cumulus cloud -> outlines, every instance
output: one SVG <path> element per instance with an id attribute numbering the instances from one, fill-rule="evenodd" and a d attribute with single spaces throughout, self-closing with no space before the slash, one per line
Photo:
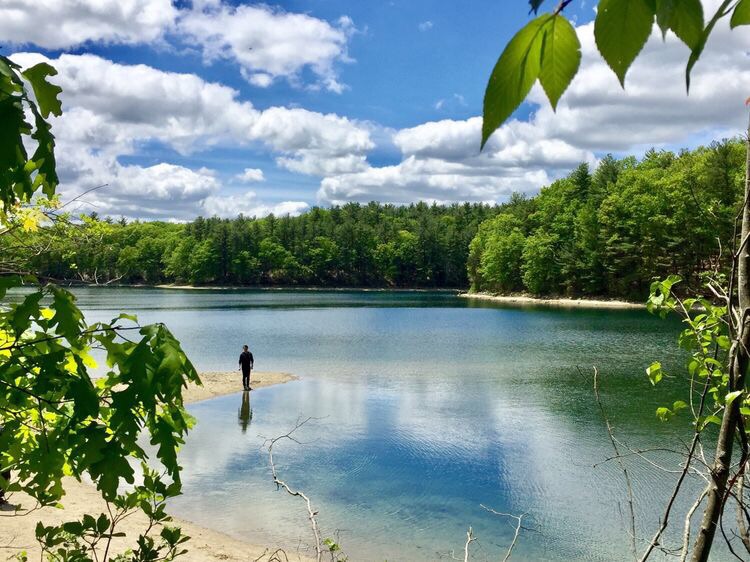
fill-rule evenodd
<path id="1" fill-rule="evenodd" d="M 113 187 L 96 192 L 86 200 L 115 214 L 138 216 L 138 205 L 143 202 L 142 217 L 170 216 L 185 217 L 202 212 L 199 203 L 218 189 L 218 180 L 205 170 L 193 172 L 187 168 L 147 168 L 120 165 L 122 156 L 138 156 L 147 143 L 158 143 L 186 155 L 217 146 L 245 147 L 249 150 L 263 148 L 277 155 L 280 165 L 308 174 L 342 173 L 361 170 L 365 152 L 374 146 L 367 128 L 343 117 L 318 113 L 299 108 L 273 107 L 260 111 L 249 102 L 238 99 L 238 92 L 224 85 L 207 82 L 195 75 L 166 72 L 144 65 L 123 65 L 92 55 L 63 55 L 52 61 L 59 73 L 54 80 L 62 86 L 63 116 L 52 120 L 58 143 L 58 164 L 65 196 L 74 196 L 93 186 L 106 183 Z M 48 59 L 36 53 L 17 53 L 12 58 L 24 67 Z M 149 175 L 168 169 L 176 174 L 177 182 L 167 183 L 164 176 L 151 183 Z M 163 194 L 171 190 L 174 194 L 175 207 Z M 187 192 L 179 191 L 178 181 L 183 181 Z"/>
<path id="2" fill-rule="evenodd" d="M 301 74 L 308 68 L 316 80 L 308 86 L 340 93 L 346 87 L 339 81 L 337 64 L 351 62 L 347 52 L 349 39 L 357 31 L 349 16 L 343 16 L 333 23 L 305 14 L 292 13 L 262 5 L 241 5 L 236 7 L 218 0 L 195 0 L 189 8 L 177 9 L 170 0 L 77 0 L 73 2 L 57 0 L 4 0 L 0 5 L 0 36 L 4 42 L 17 45 L 35 45 L 48 49 L 68 49 L 91 43 L 118 44 L 147 44 L 161 41 L 165 43 L 198 45 L 208 63 L 221 58 L 234 61 L 240 65 L 241 74 L 254 86 L 266 88 L 279 78 L 284 78 L 297 85 L 303 84 Z"/>
<path id="3" fill-rule="evenodd" d="M 685 96 L 683 72 L 689 51 L 670 34 L 663 44 L 657 31 L 629 73 L 625 91 L 601 59 L 594 44 L 592 23 L 577 27 L 583 50 L 582 68 L 554 114 L 539 87 L 533 89 L 528 100 L 532 112 L 526 120 L 510 120 L 495 133 L 483 152 L 479 152 L 481 118 L 449 119 L 419 124 L 396 131 L 333 114 L 324 114 L 299 107 L 257 108 L 229 86 L 209 82 L 194 74 L 164 72 L 145 65 L 118 64 L 94 55 L 63 55 L 51 61 L 60 73 L 55 79 L 63 88 L 64 116 L 54 121 L 65 194 L 74 195 L 103 182 L 115 187 L 95 192 L 88 200 L 107 209 L 125 209 L 133 216 L 189 216 L 199 213 L 236 211 L 241 203 L 255 212 L 279 209 L 247 195 L 221 199 L 221 176 L 209 170 L 178 166 L 148 158 L 147 146 L 167 147 L 185 156 L 218 147 L 268 153 L 278 166 L 290 172 L 321 177 L 318 199 L 323 203 L 378 200 L 403 204 L 417 200 L 502 202 L 513 191 L 532 193 L 583 161 L 594 164 L 602 153 L 637 151 L 652 145 L 679 146 L 738 132 L 746 119 L 743 101 L 750 90 L 750 37 L 720 24 L 695 69 L 690 97 Z M 0 33 L 32 42 L 43 41 L 49 46 L 101 41 L 133 43 L 157 40 L 166 29 L 195 41 L 209 62 L 221 58 L 237 62 L 248 81 L 263 88 L 282 78 L 297 84 L 312 75 L 316 86 L 339 92 L 338 66 L 347 60 L 347 46 L 354 27 L 347 17 L 334 24 L 306 15 L 289 13 L 259 5 L 232 7 L 219 0 L 202 0 L 176 14 L 170 2 L 127 0 L 99 15 L 95 7 L 109 4 L 83 0 L 76 2 L 77 20 L 61 12 L 49 34 L 28 28 L 36 6 L 58 6 L 49 0 L 33 4 L 16 0 L 8 0 L 0 5 Z M 466 103 L 457 93 L 435 103 L 435 108 L 448 114 Z M 387 153 L 391 165 L 373 166 L 367 156 L 376 148 L 380 159 Z M 43 59 L 39 54 L 12 55 L 26 66 Z M 301 209 L 302 202 L 290 202 L 287 210 Z M 250 171 L 246 183 L 263 176 Z M 101 26 L 91 24 L 95 17 L 103 18 Z M 118 26 L 122 18 L 130 18 L 128 25 Z M 132 11 L 147 4 L 154 9 Z"/>
<path id="4" fill-rule="evenodd" d="M 236 7 L 214 4 L 182 12 L 177 28 L 188 40 L 198 43 L 202 49 L 204 58 L 208 63 L 220 58 L 237 62 L 240 66 L 242 75 L 252 84 L 259 87 L 268 87 L 277 79 L 283 77 L 295 84 L 300 84 L 300 75 L 304 69 L 308 69 L 318 78 L 315 86 L 339 93 L 344 90 L 344 85 L 339 81 L 336 64 L 351 61 L 347 53 L 348 41 L 355 29 L 351 19 L 343 15 L 334 26 L 327 21 L 304 14 L 291 13 L 261 5 L 243 5 Z"/>
<path id="5" fill-rule="evenodd" d="M 19 45 L 33 44 L 47 49 L 63 49 L 77 46 L 90 42 L 118 43 L 123 44 L 149 43 L 161 38 L 166 29 L 174 22 L 177 12 L 170 0 L 78 0 L 71 2 L 56 0 L 4 0 L 0 5 L 0 35 L 3 41 Z"/>
<path id="6" fill-rule="evenodd" d="M 496 131 L 481 154 L 479 150 L 481 119 L 447 120 L 426 123 L 396 132 L 392 139 L 403 155 L 400 163 L 383 167 L 368 167 L 354 173 L 328 176 L 322 180 L 318 194 L 319 201 L 330 203 L 377 200 L 399 203 L 423 199 L 439 201 L 504 201 L 512 191 L 532 193 L 583 161 L 594 164 L 602 153 L 638 151 L 646 147 L 694 145 L 696 140 L 738 134 L 746 120 L 744 102 L 750 90 L 750 36 L 731 31 L 725 21 L 716 30 L 694 72 L 690 95 L 685 95 L 684 70 L 689 51 L 671 33 L 664 44 L 657 30 L 627 76 L 625 91 L 621 88 L 615 76 L 602 60 L 594 43 L 592 23 L 577 27 L 583 54 L 581 69 L 554 113 L 540 87 L 535 86 L 527 100 L 534 109 L 527 121 L 511 120 Z M 436 110 L 445 106 L 445 100 L 436 103 Z"/>
<path id="7" fill-rule="evenodd" d="M 264 181 L 264 174 L 261 169 L 253 168 L 245 168 L 243 172 L 235 177 L 240 181 L 246 183 L 260 182 Z"/>
<path id="8" fill-rule="evenodd" d="M 124 65 L 93 55 L 63 55 L 51 62 L 60 73 L 54 80 L 63 87 L 64 116 L 56 120 L 54 130 L 82 143 L 119 154 L 132 152 L 139 143 L 156 140 L 184 154 L 224 143 L 235 144 L 261 143 L 284 157 L 310 160 L 362 155 L 374 146 L 368 128 L 349 119 L 332 114 L 323 114 L 299 108 L 273 107 L 259 111 L 250 102 L 239 100 L 237 91 L 224 85 L 207 82 L 195 75 L 167 72 L 144 65 Z M 11 57 L 23 67 L 48 59 L 36 53 L 17 53 Z"/>
<path id="9" fill-rule="evenodd" d="M 433 28 L 433 22 L 429 20 L 425 20 L 427 21 L 419 22 L 418 27 L 419 31 L 424 32 L 425 32 Z"/>
<path id="10" fill-rule="evenodd" d="M 286 201 L 274 204 L 265 204 L 258 201 L 257 196 L 254 192 L 250 191 L 240 195 L 218 196 L 208 196 L 201 204 L 204 214 L 210 216 L 234 217 L 240 214 L 250 217 L 258 217 L 273 214 L 279 216 L 291 215 L 296 216 L 310 208 L 307 203 L 298 201 Z"/>

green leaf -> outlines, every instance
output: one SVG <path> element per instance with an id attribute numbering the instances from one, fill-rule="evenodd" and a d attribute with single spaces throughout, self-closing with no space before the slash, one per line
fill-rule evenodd
<path id="1" fill-rule="evenodd" d="M 627 71 L 649 38 L 653 26 L 654 16 L 653 7 L 645 0 L 601 0 L 595 21 L 594 30 L 595 41 L 602 56 L 610 67 L 614 71 L 623 87 Z"/>
<path id="2" fill-rule="evenodd" d="M 655 385 L 661 381 L 663 377 L 663 373 L 661 363 L 657 361 L 651 364 L 646 370 L 647 375 L 652 385 Z"/>
<path id="3" fill-rule="evenodd" d="M 581 45 L 574 28 L 566 18 L 555 14 L 547 26 L 542 47 L 541 64 L 541 69 L 539 77 L 540 82 L 554 110 L 562 94 L 567 88 L 579 69 L 581 58 Z"/>
<path id="4" fill-rule="evenodd" d="M 721 418 L 715 415 L 711 415 L 706 417 L 701 421 L 699 423 L 699 430 L 703 430 L 709 424 L 721 425 Z"/>
<path id="5" fill-rule="evenodd" d="M 44 295 L 42 291 L 40 290 L 26 296 L 22 302 L 12 311 L 9 320 L 9 324 L 18 338 L 30 327 L 33 320 L 37 319 L 40 315 L 40 302 Z"/>
<path id="6" fill-rule="evenodd" d="M 541 67 L 541 56 L 545 25 L 550 21 L 551 16 L 543 15 L 531 21 L 512 38 L 498 60 L 491 74 L 484 96 L 482 137 L 481 146 L 483 148 L 490 136 L 513 112 L 524 100 L 539 75 Z"/>
<path id="7" fill-rule="evenodd" d="M 739 390 L 728 393 L 725 398 L 725 404 L 727 407 L 731 405 L 733 401 L 743 393 L 743 391 L 742 390 Z"/>
<path id="8" fill-rule="evenodd" d="M 78 340 L 83 324 L 83 315 L 75 304 L 75 297 L 69 292 L 63 289 L 56 287 L 52 287 L 53 299 L 53 303 L 52 307 L 55 311 L 51 324 L 57 326 L 57 332 L 72 341 Z"/>
<path id="9" fill-rule="evenodd" d="M 726 336 L 723 335 L 718 337 L 716 341 L 718 346 L 722 349 L 726 350 L 730 349 L 731 345 L 730 339 Z"/>
<path id="10" fill-rule="evenodd" d="M 667 34 L 667 30 L 671 29 L 677 37 L 691 49 L 695 48 L 700 41 L 703 34 L 703 5 L 700 0 L 657 0 L 656 21 L 661 29 L 663 37 Z"/>
<path id="11" fill-rule="evenodd" d="M 0 276 L 0 298 L 4 298 L 6 293 L 8 289 L 22 286 L 22 280 L 21 276 L 15 275 L 9 275 L 7 276 Z"/>
<path id="12" fill-rule="evenodd" d="M 688 407 L 687 403 L 683 401 L 675 401 L 673 404 L 673 410 L 675 413 L 679 411 Z"/>
<path id="13" fill-rule="evenodd" d="M 703 32 L 704 24 L 703 6 L 699 0 L 657 0 L 657 6 L 656 19 L 663 35 L 670 29 L 691 49 L 695 48 L 700 41 Z"/>
<path id="14" fill-rule="evenodd" d="M 736 26 L 750 25 L 750 0 L 740 0 L 734 10 L 730 21 L 730 25 L 733 30 Z"/>
<path id="15" fill-rule="evenodd" d="M 47 77 L 57 75 L 57 70 L 47 63 L 42 62 L 22 72 L 22 75 L 31 83 L 40 111 L 45 119 L 51 113 L 59 117 L 62 113 L 61 101 L 56 97 L 62 92 L 62 88 L 47 81 Z"/>
<path id="16" fill-rule="evenodd" d="M 732 2 L 734 0 L 724 0 L 715 13 L 705 28 L 698 43 L 692 50 L 686 68 L 686 88 L 688 92 L 690 88 L 691 74 L 693 68 L 699 59 L 707 41 L 717 22 L 726 15 L 725 11 Z"/>
<path id="17" fill-rule="evenodd" d="M 661 421 L 667 421 L 672 417 L 673 413 L 669 408 L 663 407 L 659 407 L 656 411 L 656 415 L 660 420 Z"/>
<path id="18" fill-rule="evenodd" d="M 119 320 L 128 320 L 134 323 L 138 324 L 138 319 L 136 315 L 125 313 L 121 313 L 111 320 L 110 324 L 114 325 L 118 323 Z"/>

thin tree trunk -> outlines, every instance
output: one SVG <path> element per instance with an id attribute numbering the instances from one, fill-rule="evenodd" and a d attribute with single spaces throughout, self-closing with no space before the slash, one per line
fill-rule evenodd
<path id="1" fill-rule="evenodd" d="M 727 483 L 730 471 L 733 443 L 736 434 L 741 398 L 733 401 L 729 407 L 725 408 L 718 438 L 714 462 L 711 472 L 711 482 L 706 505 L 698 535 L 693 549 L 692 562 L 707 562 L 727 494 Z M 750 313 L 750 226 L 750 136 L 749 126 L 746 153 L 746 178 L 739 253 L 737 264 L 737 282 L 739 321 L 736 339 L 730 353 L 730 367 L 729 371 L 730 391 L 744 389 L 748 360 L 748 348 L 750 348 L 750 327 L 748 321 Z"/>

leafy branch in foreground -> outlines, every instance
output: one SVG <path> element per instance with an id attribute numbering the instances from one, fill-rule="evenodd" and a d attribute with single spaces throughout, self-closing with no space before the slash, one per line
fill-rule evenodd
<path id="1" fill-rule="evenodd" d="M 107 513 L 57 525 L 37 524 L 36 535 L 42 557 L 49 561 L 103 562 L 110 560 L 137 562 L 171 560 L 185 552 L 182 545 L 187 539 L 178 528 L 169 527 L 164 501 L 180 492 L 180 468 L 176 453 L 193 421 L 183 407 L 182 389 L 190 382 L 200 383 L 197 372 L 169 330 L 162 324 L 140 326 L 135 317 L 122 314 L 107 323 L 87 324 L 71 293 L 53 285 L 40 285 L 35 278 L 21 276 L 8 264 L 0 280 L 0 488 L 12 494 L 22 492 L 42 506 L 58 506 L 65 493 L 65 477 L 90 478 L 106 504 Z M 46 80 L 57 72 L 45 62 L 23 71 L 5 56 L 0 58 L 0 237 L 33 231 L 44 221 L 57 220 L 55 191 L 59 181 L 55 169 L 54 140 L 47 117 L 61 114 L 60 88 Z M 145 513 L 149 524 L 131 548 L 112 554 L 112 540 L 123 536 L 116 528 L 124 518 L 137 511 Z M 100 376 L 95 377 L 94 349 L 102 353 L 107 364 Z M 20 302 L 12 304 L 6 292 L 23 287 Z M 146 437 L 155 451 L 155 459 L 150 458 L 142 439 Z M 2 516 L 15 517 L 26 516 L 17 505 L 16 512 Z M 26 561 L 29 555 L 21 550 L 16 557 Z M 47 197 L 32 201 L 39 190 Z M 140 463 L 142 476 L 138 477 L 134 465 Z M 160 527 L 157 540 L 150 534 Z M 26 114 L 33 116 L 33 124 L 26 121 Z M 35 147 L 29 156 L 26 146 Z"/>
<path id="2" fill-rule="evenodd" d="M 526 97 L 538 78 L 554 110 L 562 95 L 578 72 L 581 58 L 581 46 L 573 26 L 562 13 L 572 0 L 565 0 L 558 3 L 551 13 L 539 15 L 519 30 L 506 46 L 492 72 L 485 92 L 481 147 L 485 145 L 492 133 L 505 122 Z M 600 0 L 594 22 L 594 38 L 600 54 L 624 87 L 626 73 L 645 45 L 656 23 L 665 38 L 670 30 L 689 48 L 690 54 L 686 64 L 686 88 L 689 92 L 692 69 L 702 54 L 709 37 L 720 20 L 731 15 L 730 24 L 732 28 L 750 24 L 750 0 L 723 0 L 706 24 L 701 0 Z M 531 10 L 536 16 L 545 0 L 529 0 Z"/>

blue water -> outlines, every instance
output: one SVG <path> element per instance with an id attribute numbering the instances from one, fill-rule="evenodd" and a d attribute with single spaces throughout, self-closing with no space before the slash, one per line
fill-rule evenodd
<path id="1" fill-rule="evenodd" d="M 137 313 L 142 322 L 163 321 L 175 332 L 199 370 L 232 371 L 240 388 L 236 364 L 241 345 L 249 342 L 259 371 L 283 371 L 299 375 L 302 380 L 251 392 L 252 420 L 243 419 L 241 392 L 190 406 L 199 423 L 180 454 L 184 470 L 184 495 L 171 504 L 175 514 L 247 540 L 309 552 L 311 536 L 303 503 L 274 488 L 263 439 L 287 433 L 299 418 L 314 417 L 295 434 L 302 443 L 280 442 L 275 452 L 280 477 L 308 494 L 317 510 L 324 537 L 336 537 L 351 560 L 437 560 L 461 552 L 469 525 L 479 539 L 471 545 L 474 560 L 501 559 L 514 534 L 513 520 L 487 513 L 482 504 L 502 512 L 528 515 L 512 560 L 628 560 L 623 477 L 613 462 L 593 467 L 613 453 L 592 393 L 590 371 L 593 364 L 601 371 L 602 395 L 619 436 L 642 448 L 687 432 L 687 423 L 658 423 L 653 410 L 682 392 L 677 383 L 654 390 L 643 371 L 654 360 L 661 359 L 668 370 L 681 365 L 674 343 L 679 324 L 651 317 L 644 311 L 606 311 L 503 307 L 460 299 L 450 293 L 239 291 L 191 291 L 132 289 L 83 289 L 76 293 L 89 320 L 110 319 L 119 309 Z M 639 533 L 651 536 L 674 478 L 632 458 L 629 462 L 637 498 Z M 658 461 L 677 463 L 667 455 Z"/>

